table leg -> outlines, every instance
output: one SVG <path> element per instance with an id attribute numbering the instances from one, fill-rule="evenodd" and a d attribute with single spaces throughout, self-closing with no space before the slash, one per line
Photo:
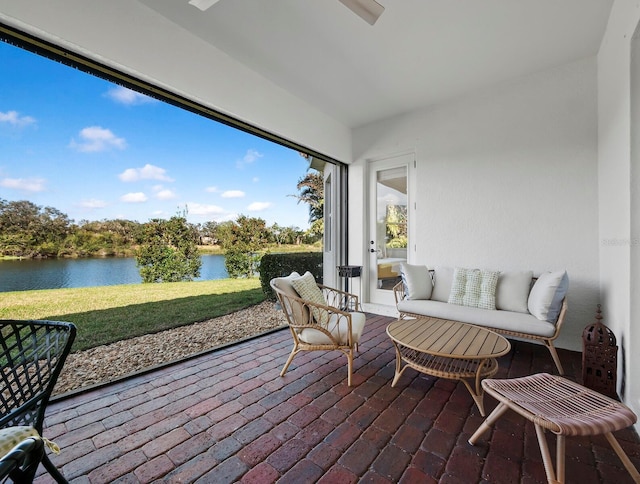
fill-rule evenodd
<path id="1" fill-rule="evenodd" d="M 461 379 L 467 388 L 480 412 L 481 416 L 485 417 L 484 404 L 484 390 L 481 385 L 482 379 L 490 375 L 484 375 L 482 374 L 486 364 L 493 366 L 497 369 L 497 361 L 493 358 L 488 358 L 479 362 L 476 370 L 476 374 L 474 380 Z"/>
<path id="2" fill-rule="evenodd" d="M 485 417 L 484 404 L 484 399 L 483 401 L 484 393 L 482 388 L 479 393 L 475 391 L 472 385 L 465 378 L 461 378 L 461 380 L 467 388 L 473 399 L 480 412 L 481 416 Z"/>
<path id="3" fill-rule="evenodd" d="M 391 386 L 394 387 L 401 376 L 403 372 L 402 365 L 402 356 L 398 346 L 396 342 L 392 340 L 395 349 L 396 355 L 395 374 Z"/>

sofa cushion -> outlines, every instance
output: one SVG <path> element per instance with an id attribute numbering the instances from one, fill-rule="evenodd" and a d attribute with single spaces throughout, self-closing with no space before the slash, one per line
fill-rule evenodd
<path id="1" fill-rule="evenodd" d="M 431 299 L 437 301 L 448 302 L 453 280 L 453 268 L 447 267 L 441 267 L 439 266 L 435 268 L 434 275 L 434 286 L 432 292 Z"/>
<path id="2" fill-rule="evenodd" d="M 454 268 L 453 280 L 449 297 L 448 303 L 484 309 L 495 309 L 495 291 L 499 273 L 494 271 L 476 269 Z"/>
<path id="3" fill-rule="evenodd" d="M 552 337 L 555 332 L 555 325 L 551 322 L 540 320 L 531 314 L 497 310 L 487 310 L 465 306 L 461 306 L 433 300 L 405 300 L 398 303 L 397 308 L 401 312 L 422 315 L 474 324 L 492 329 L 525 333 L 535 336 Z"/>
<path id="4" fill-rule="evenodd" d="M 404 287 L 406 298 L 411 300 L 420 299 L 430 299 L 432 294 L 433 284 L 431 274 L 426 266 L 403 263 L 401 265 L 401 276 Z"/>
<path id="5" fill-rule="evenodd" d="M 539 276 L 531 290 L 528 301 L 528 308 L 530 313 L 539 319 L 555 323 L 559 315 L 562 306 L 562 302 L 566 295 L 568 288 L 568 276 L 566 271 L 557 271 L 544 273 Z"/>
<path id="6" fill-rule="evenodd" d="M 513 311 L 524 313 L 528 313 L 528 301 L 533 275 L 533 271 L 508 271 L 501 272 L 498 278 L 496 289 L 496 309 L 502 310 Z"/>

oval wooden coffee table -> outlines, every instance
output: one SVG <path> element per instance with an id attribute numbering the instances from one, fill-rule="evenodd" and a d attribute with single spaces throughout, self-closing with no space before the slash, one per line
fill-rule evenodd
<path id="1" fill-rule="evenodd" d="M 416 319 L 398 320 L 389 325 L 386 330 L 394 345 L 396 352 L 396 362 L 395 375 L 392 383 L 394 387 L 406 368 L 410 367 L 418 371 L 432 376 L 462 381 L 470 392 L 482 416 L 485 416 L 483 401 L 484 391 L 481 384 L 482 379 L 495 375 L 498 369 L 497 358 L 509 352 L 511 347 L 509 341 L 501 335 L 485 328 L 464 323 L 436 318 L 420 318 Z"/>

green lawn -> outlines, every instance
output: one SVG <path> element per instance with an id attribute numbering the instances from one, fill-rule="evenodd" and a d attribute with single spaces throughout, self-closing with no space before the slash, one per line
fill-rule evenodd
<path id="1" fill-rule="evenodd" d="M 265 298 L 257 278 L 247 279 L 228 279 L 208 281 L 152 284 L 141 284 L 13 292 L 0 293 L 0 319 L 44 319 L 74 322 L 79 329 L 73 348 L 74 352 L 101 345 L 221 316 L 262 302 Z"/>

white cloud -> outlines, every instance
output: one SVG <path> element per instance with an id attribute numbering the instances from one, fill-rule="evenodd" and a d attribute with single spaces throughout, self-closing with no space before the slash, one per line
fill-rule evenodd
<path id="1" fill-rule="evenodd" d="M 0 180 L 0 186 L 6 188 L 24 191 L 33 192 L 40 192 L 45 190 L 45 186 L 46 180 L 39 178 L 30 178 L 26 179 L 20 178 L 5 178 Z"/>
<path id="2" fill-rule="evenodd" d="M 87 199 L 89 200 L 84 200 L 80 202 L 80 206 L 84 208 L 93 209 L 102 208 L 106 207 L 107 203 L 105 201 L 96 199 Z"/>
<path id="3" fill-rule="evenodd" d="M 35 118 L 28 116 L 20 116 L 17 111 L 9 111 L 7 112 L 0 112 L 0 123 L 7 123 L 13 126 L 18 127 L 24 127 L 35 123 L 36 122 Z"/>
<path id="4" fill-rule="evenodd" d="M 111 130 L 97 126 L 90 126 L 82 129 L 79 134 L 81 141 L 77 142 L 73 138 L 68 146 L 81 152 L 96 152 L 105 151 L 113 148 L 122 149 L 126 148 L 126 142 L 124 138 L 117 137 Z"/>
<path id="5" fill-rule="evenodd" d="M 238 160 L 237 165 L 238 168 L 243 168 L 246 164 L 251 164 L 264 155 L 253 149 L 248 149 L 247 151 L 241 160 Z"/>
<path id="6" fill-rule="evenodd" d="M 128 203 L 139 203 L 146 202 L 148 199 L 146 195 L 144 193 L 140 192 L 134 192 L 123 195 L 120 199 L 122 201 Z"/>
<path id="7" fill-rule="evenodd" d="M 218 191 L 218 188 L 215 186 L 210 186 L 205 188 L 205 191 L 210 193 L 214 193 Z"/>
<path id="8" fill-rule="evenodd" d="M 220 195 L 224 198 L 241 198 L 245 196 L 245 192 L 238 190 L 228 190 L 224 192 Z"/>
<path id="9" fill-rule="evenodd" d="M 247 208 L 247 210 L 252 211 L 262 211 L 267 209 L 272 206 L 272 202 L 255 202 L 250 204 Z"/>
<path id="10" fill-rule="evenodd" d="M 164 189 L 159 191 L 156 193 L 156 198 L 160 200 L 169 200 L 177 198 L 177 196 L 172 190 L 168 189 Z"/>
<path id="11" fill-rule="evenodd" d="M 107 90 L 106 96 L 118 103 L 126 105 L 138 105 L 148 103 L 156 102 L 156 100 L 150 97 L 127 88 L 120 86 Z"/>
<path id="12" fill-rule="evenodd" d="M 206 204 L 192 203 L 187 203 L 188 213 L 195 215 L 208 215 L 221 214 L 226 213 L 224 209 L 218 206 Z"/>
<path id="13" fill-rule="evenodd" d="M 146 164 L 141 168 L 129 168 L 119 175 L 120 180 L 127 182 L 131 182 L 148 179 L 158 180 L 171 182 L 174 180 L 166 175 L 166 170 L 162 168 L 150 164 Z"/>
<path id="14" fill-rule="evenodd" d="M 230 221 L 234 221 L 238 218 L 238 214 L 236 213 L 229 213 L 221 217 L 217 217 L 215 220 L 218 222 Z"/>

